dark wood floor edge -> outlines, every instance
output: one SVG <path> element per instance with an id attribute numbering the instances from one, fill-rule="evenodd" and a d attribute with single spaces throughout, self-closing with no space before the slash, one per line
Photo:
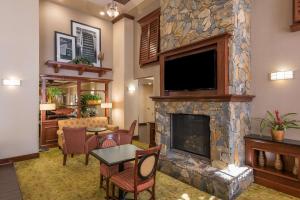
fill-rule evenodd
<path id="1" fill-rule="evenodd" d="M 32 159 L 39 158 L 39 153 L 32 153 L 34 154 L 29 154 L 18 156 L 8 158 L 2 159 L 0 159 L 0 164 L 2 164 L 12 162 L 16 162 Z"/>

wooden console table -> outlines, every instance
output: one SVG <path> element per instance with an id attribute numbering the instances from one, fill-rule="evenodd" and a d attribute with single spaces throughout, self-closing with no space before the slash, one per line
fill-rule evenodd
<path id="1" fill-rule="evenodd" d="M 286 139 L 282 142 L 273 141 L 271 137 L 267 136 L 253 135 L 245 136 L 246 154 L 246 164 L 250 166 L 254 169 L 254 179 L 256 183 L 269 187 L 294 196 L 300 197 L 300 170 L 299 166 L 300 158 L 300 141 Z M 276 169 L 275 165 L 279 166 L 280 170 Z"/>

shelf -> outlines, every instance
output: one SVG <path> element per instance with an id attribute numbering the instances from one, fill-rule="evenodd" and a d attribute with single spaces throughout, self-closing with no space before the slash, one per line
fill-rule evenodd
<path id="1" fill-rule="evenodd" d="M 85 72 L 97 73 L 99 77 L 102 77 L 105 73 L 113 71 L 112 70 L 111 68 L 99 67 L 95 67 L 87 65 L 81 64 L 76 64 L 59 62 L 48 60 L 45 64 L 49 66 L 47 67 L 51 67 L 53 68 L 55 73 L 59 73 L 60 69 L 64 69 L 78 71 L 78 74 L 81 75 Z"/>
<path id="2" fill-rule="evenodd" d="M 270 167 L 266 167 L 254 166 L 253 169 L 259 171 L 273 175 L 283 177 L 281 178 L 285 178 L 293 181 L 299 181 L 298 177 L 290 172 L 276 170 L 275 168 Z"/>
<path id="3" fill-rule="evenodd" d="M 153 101 L 191 101 L 210 102 L 250 102 L 256 96 L 248 95 L 220 95 L 196 96 L 187 96 L 184 95 L 180 96 L 157 96 L 151 97 Z"/>

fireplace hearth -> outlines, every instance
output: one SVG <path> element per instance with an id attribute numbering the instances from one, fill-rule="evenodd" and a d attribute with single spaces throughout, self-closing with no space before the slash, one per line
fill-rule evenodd
<path id="1" fill-rule="evenodd" d="M 171 117 L 172 122 L 171 123 L 171 150 L 177 150 L 194 154 L 194 155 L 201 156 L 205 158 L 210 159 L 210 117 L 206 115 L 202 115 L 180 114 L 172 114 Z"/>

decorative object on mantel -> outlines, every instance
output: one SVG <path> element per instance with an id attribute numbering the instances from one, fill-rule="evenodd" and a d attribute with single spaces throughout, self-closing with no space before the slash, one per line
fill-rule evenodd
<path id="1" fill-rule="evenodd" d="M 106 73 L 112 71 L 112 69 L 111 68 L 99 67 L 94 67 L 89 65 L 79 64 L 66 63 L 53 61 L 50 60 L 46 62 L 46 65 L 48 65 L 48 67 L 53 67 L 55 73 L 58 73 L 60 69 L 74 70 L 79 72 L 77 73 L 80 75 L 81 75 L 85 72 L 98 73 L 99 77 L 100 77 Z"/>
<path id="2" fill-rule="evenodd" d="M 258 162 L 260 167 L 264 167 L 265 166 L 265 162 L 264 151 L 259 151 L 259 156 L 258 161 L 260 162 Z"/>
<path id="3" fill-rule="evenodd" d="M 100 105 L 101 103 L 101 99 L 98 95 L 88 94 L 84 94 L 80 96 L 81 110 L 81 115 L 84 117 L 91 117 L 96 115 L 96 111 L 95 106 Z"/>
<path id="4" fill-rule="evenodd" d="M 98 59 L 100 62 L 100 67 L 104 66 L 103 65 L 104 56 L 104 52 L 100 51 L 100 53 L 98 55 Z"/>
<path id="5" fill-rule="evenodd" d="M 293 23 L 290 27 L 290 28 L 292 32 L 299 31 L 300 29 L 300 0 L 293 0 Z"/>
<path id="6" fill-rule="evenodd" d="M 298 175 L 299 167 L 299 159 L 297 158 L 295 158 L 295 162 L 293 170 L 293 174 L 296 175 Z"/>
<path id="7" fill-rule="evenodd" d="M 276 154 L 275 157 L 275 161 L 274 165 L 275 169 L 281 171 L 283 169 L 283 165 L 280 154 Z"/>
<path id="8" fill-rule="evenodd" d="M 76 64 L 82 64 L 92 66 L 94 65 L 86 58 L 81 56 L 78 56 L 72 60 L 71 63 Z"/>
<path id="9" fill-rule="evenodd" d="M 67 34 L 55 31 L 55 60 L 61 62 L 68 62 L 72 61 L 75 57 L 76 53 L 75 44 L 75 37 Z"/>
<path id="10" fill-rule="evenodd" d="M 81 23 L 72 20 L 71 23 L 72 35 L 77 37 L 76 38 L 76 56 L 80 56 L 85 58 L 89 60 L 95 67 L 100 67 L 100 63 L 97 57 L 101 49 L 101 29 L 96 27 L 94 27 Z"/>
<path id="11" fill-rule="evenodd" d="M 283 141 L 284 139 L 285 133 L 287 129 L 300 129 L 299 121 L 297 120 L 290 119 L 291 115 L 292 116 L 298 115 L 295 113 L 288 113 L 280 116 L 280 115 L 278 110 L 275 110 L 275 115 L 269 111 L 267 111 L 267 117 L 262 120 L 260 124 L 261 132 L 266 128 L 271 128 L 271 133 L 273 140 L 278 141 Z"/>

